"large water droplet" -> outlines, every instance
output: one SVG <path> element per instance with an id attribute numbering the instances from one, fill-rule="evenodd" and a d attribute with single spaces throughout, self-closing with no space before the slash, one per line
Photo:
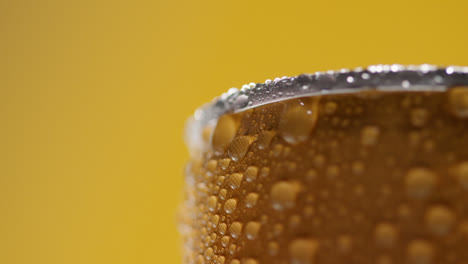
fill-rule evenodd
<path id="1" fill-rule="evenodd" d="M 258 261 L 256 259 L 250 258 L 246 258 L 248 259 L 243 259 L 242 264 L 258 264 Z"/>
<path id="2" fill-rule="evenodd" d="M 468 87 L 454 87 L 449 90 L 448 95 L 449 110 L 456 116 L 460 118 L 468 118 Z"/>
<path id="3" fill-rule="evenodd" d="M 204 254 L 206 258 L 206 259 L 210 260 L 213 256 L 213 248 L 210 247 L 206 249 Z"/>
<path id="4" fill-rule="evenodd" d="M 227 196 L 227 190 L 225 189 L 221 189 L 219 192 L 219 197 L 221 200 L 225 200 Z"/>
<path id="5" fill-rule="evenodd" d="M 231 143 L 236 133 L 237 129 L 237 124 L 235 120 L 231 116 L 227 115 L 222 115 L 219 119 L 217 124 L 213 132 L 212 139 L 212 144 L 215 151 L 219 153 L 223 153 Z"/>
<path id="6" fill-rule="evenodd" d="M 342 235 L 338 237 L 336 242 L 337 248 L 341 253 L 347 253 L 351 252 L 352 246 L 352 238 L 348 235 Z"/>
<path id="7" fill-rule="evenodd" d="M 274 256 L 278 254 L 279 248 L 279 246 L 277 242 L 272 241 L 268 243 L 268 252 L 269 254 Z"/>
<path id="8" fill-rule="evenodd" d="M 231 160 L 230 158 L 225 158 L 221 160 L 220 161 L 219 163 L 222 169 L 225 170 L 228 168 Z"/>
<path id="9" fill-rule="evenodd" d="M 425 214 L 425 221 L 428 228 L 433 234 L 441 236 L 446 235 L 452 228 L 454 224 L 455 220 L 455 215 L 451 209 L 446 206 L 442 205 L 434 205 L 427 210 Z"/>
<path id="10" fill-rule="evenodd" d="M 262 177 L 263 178 L 268 176 L 270 172 L 270 168 L 267 167 L 263 167 L 260 171 L 260 177 Z"/>
<path id="11" fill-rule="evenodd" d="M 237 200 L 233 198 L 231 198 L 226 201 L 224 205 L 224 209 L 227 214 L 231 214 L 232 213 L 236 210 L 237 206 Z"/>
<path id="12" fill-rule="evenodd" d="M 314 127 L 316 123 L 317 119 L 317 105 L 318 104 L 314 103 L 310 106 L 294 105 L 288 105 L 281 116 L 278 128 L 278 133 L 282 136 L 284 140 L 291 144 L 296 144 L 304 141 L 308 138 Z"/>
<path id="13" fill-rule="evenodd" d="M 329 115 L 334 114 L 337 109 L 337 104 L 334 102 L 327 102 L 324 107 L 324 112 Z"/>
<path id="14" fill-rule="evenodd" d="M 396 242 L 398 236 L 398 232 L 396 228 L 393 224 L 383 222 L 378 224 L 375 229 L 375 240 L 378 246 L 382 247 L 383 248 L 390 248 L 394 246 Z"/>
<path id="15" fill-rule="evenodd" d="M 229 147 L 228 151 L 229 155 L 234 161 L 238 161 L 244 158 L 251 144 L 254 140 L 255 138 L 251 136 L 241 136 L 234 138 L 234 139 Z"/>
<path id="16" fill-rule="evenodd" d="M 407 172 L 405 180 L 406 190 L 408 195 L 413 198 L 418 199 L 422 199 L 427 197 L 431 193 L 434 188 L 436 184 L 436 175 L 432 171 L 425 168 L 412 168 Z"/>
<path id="17" fill-rule="evenodd" d="M 213 215 L 211 220 L 212 222 L 212 227 L 215 228 L 218 226 L 220 218 L 220 216 L 216 214 L 217 215 Z"/>
<path id="18" fill-rule="evenodd" d="M 239 237 L 242 231 L 242 227 L 243 227 L 242 223 L 236 221 L 231 224 L 230 227 L 229 232 L 230 230 L 230 235 L 234 238 L 235 238 Z"/>
<path id="19" fill-rule="evenodd" d="M 233 255 L 236 253 L 237 246 L 235 244 L 231 244 L 229 247 L 229 252 L 232 256 Z M 232 261 L 230 262 L 232 263 L 234 261 L 237 261 L 233 263 L 240 264 L 240 261 L 239 261 L 235 259 Z"/>
<path id="20" fill-rule="evenodd" d="M 377 143 L 380 132 L 380 129 L 376 126 L 367 126 L 362 130 L 361 135 L 361 141 L 362 145 L 367 146 L 371 146 L 376 144 Z"/>
<path id="21" fill-rule="evenodd" d="M 260 149 L 264 149 L 268 148 L 272 140 L 276 134 L 276 131 L 262 131 L 260 134 L 256 143 L 257 143 L 257 148 Z"/>
<path id="22" fill-rule="evenodd" d="M 244 174 L 247 182 L 251 182 L 255 180 L 256 180 L 258 173 L 259 170 L 258 167 L 254 166 L 250 166 L 245 170 Z"/>
<path id="23" fill-rule="evenodd" d="M 376 260 L 376 264 L 392 264 L 392 260 L 389 256 L 385 255 L 380 255 L 382 256 L 378 256 Z"/>
<path id="24" fill-rule="evenodd" d="M 274 184 L 271 190 L 270 194 L 273 208 L 277 210 L 283 210 L 294 207 L 296 201 L 296 197 L 299 191 L 300 187 L 298 183 L 286 181 L 281 181 Z"/>
<path id="25" fill-rule="evenodd" d="M 214 212 L 216 209 L 217 201 L 217 197 L 215 196 L 210 196 L 208 199 L 208 209 L 212 212 Z"/>
<path id="26" fill-rule="evenodd" d="M 233 104 L 233 107 L 239 109 L 247 105 L 249 97 L 247 95 L 241 94 L 236 99 Z"/>
<path id="27" fill-rule="evenodd" d="M 257 203 L 259 195 L 258 193 L 250 193 L 246 195 L 245 199 L 245 203 L 247 208 L 253 208 Z"/>
<path id="28" fill-rule="evenodd" d="M 464 189 L 468 190 L 468 161 L 464 161 L 456 165 L 452 170 L 454 175 L 463 188 L 466 188 Z"/>
<path id="29" fill-rule="evenodd" d="M 241 173 L 235 173 L 228 175 L 226 180 L 228 185 L 229 185 L 231 189 L 237 189 L 241 186 L 244 175 Z"/>
<path id="30" fill-rule="evenodd" d="M 206 167 L 207 175 L 211 176 L 215 174 L 215 171 L 218 163 L 217 160 L 209 160 L 206 165 Z"/>
<path id="31" fill-rule="evenodd" d="M 230 237 L 228 236 L 223 236 L 221 239 L 221 243 L 223 247 L 228 247 L 230 242 Z"/>
<path id="32" fill-rule="evenodd" d="M 255 221 L 251 221 L 247 223 L 244 230 L 246 237 L 250 240 L 255 240 L 258 235 L 261 225 L 261 223 Z"/>
<path id="33" fill-rule="evenodd" d="M 319 244 L 316 240 L 312 239 L 295 239 L 290 243 L 289 248 L 289 252 L 290 260 L 291 264 L 314 264 Z"/>
<path id="34" fill-rule="evenodd" d="M 423 108 L 417 108 L 412 110 L 411 111 L 410 116 L 411 124 L 416 127 L 423 127 L 427 122 L 429 118 L 429 114 L 427 110 Z"/>
<path id="35" fill-rule="evenodd" d="M 432 245 L 428 242 L 424 240 L 413 240 L 408 244 L 407 249 L 407 256 L 408 264 L 429 264 L 433 262 L 434 256 L 434 249 Z"/>
<path id="36" fill-rule="evenodd" d="M 198 255 L 195 262 L 197 264 L 203 264 L 205 263 L 205 259 L 202 255 Z"/>
<path id="37" fill-rule="evenodd" d="M 227 229 L 227 225 L 224 223 L 222 223 L 218 225 L 218 232 L 222 235 L 224 235 L 225 234 Z"/>

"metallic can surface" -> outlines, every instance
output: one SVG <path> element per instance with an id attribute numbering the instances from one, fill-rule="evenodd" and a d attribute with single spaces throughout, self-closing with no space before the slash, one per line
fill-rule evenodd
<path id="1" fill-rule="evenodd" d="M 317 74 L 305 81 L 300 77 L 280 79 L 272 82 L 278 88 L 270 93 L 255 91 L 259 86 L 255 84 L 220 98 L 196 113 L 188 128 L 188 144 L 191 149 L 191 159 L 186 168 L 185 202 L 182 206 L 180 228 L 184 243 L 184 263 L 225 263 L 229 264 L 292 263 L 408 263 L 412 264 L 447 263 L 462 263 L 468 260 L 468 138 L 468 75 L 461 70 L 453 81 L 449 79 L 453 69 L 423 68 L 393 71 L 390 65 L 387 72 L 354 71 L 350 76 L 346 71 L 325 76 Z M 315 86 L 320 93 L 302 93 L 289 91 L 287 85 L 305 90 Z M 356 76 L 366 77 L 370 81 L 379 74 L 378 82 L 372 86 L 356 81 Z M 344 79 L 353 90 L 333 90 Z M 275 100 L 272 94 L 285 93 L 281 100 Z M 252 97 L 262 98 L 256 104 Z"/>

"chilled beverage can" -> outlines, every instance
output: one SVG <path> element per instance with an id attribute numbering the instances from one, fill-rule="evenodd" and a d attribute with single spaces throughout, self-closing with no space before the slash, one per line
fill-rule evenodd
<path id="1" fill-rule="evenodd" d="M 181 207 L 179 229 L 183 237 L 183 263 L 254 264 L 325 264 L 344 263 L 409 264 L 468 263 L 468 67 L 438 67 L 430 65 L 407 66 L 397 65 L 375 65 L 365 68 L 314 73 L 247 84 L 238 89 L 234 88 L 198 109 L 187 122 L 186 141 L 191 156 L 185 170 L 184 202 Z"/>

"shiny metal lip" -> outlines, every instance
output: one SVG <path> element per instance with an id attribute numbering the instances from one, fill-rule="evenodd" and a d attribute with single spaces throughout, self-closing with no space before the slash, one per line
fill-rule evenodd
<path id="1" fill-rule="evenodd" d="M 252 83 L 243 85 L 241 89 L 231 88 L 227 92 L 196 110 L 193 116 L 188 120 L 186 130 L 186 142 L 189 148 L 197 146 L 196 142 L 201 134 L 201 129 L 216 122 L 222 114 L 238 112 L 262 105 L 289 99 L 308 96 L 315 96 L 329 94 L 343 94 L 369 90 L 386 91 L 444 91 L 453 86 L 468 85 L 468 66 L 451 66 L 443 67 L 427 64 L 406 66 L 397 64 L 390 65 L 371 65 L 366 68 L 344 69 L 335 71 L 317 72 L 313 74 L 303 74 L 293 77 L 284 77 L 267 80 L 263 83 Z"/>

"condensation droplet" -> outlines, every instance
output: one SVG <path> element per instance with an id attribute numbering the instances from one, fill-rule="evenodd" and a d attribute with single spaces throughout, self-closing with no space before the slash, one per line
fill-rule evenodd
<path id="1" fill-rule="evenodd" d="M 231 143 L 234 138 L 237 130 L 237 125 L 235 120 L 231 116 L 227 115 L 222 115 L 219 119 L 215 128 L 213 132 L 212 139 L 212 145 L 214 150 L 219 153 L 223 153 Z"/>
<path id="2" fill-rule="evenodd" d="M 270 172 L 270 168 L 266 167 L 263 167 L 260 171 L 260 177 L 263 178 L 268 176 Z"/>
<path id="3" fill-rule="evenodd" d="M 225 158 L 221 160 L 220 161 L 219 163 L 222 169 L 225 170 L 228 168 L 231 160 L 230 158 Z"/>
<path id="4" fill-rule="evenodd" d="M 328 179 L 335 179 L 339 174 L 339 167 L 335 165 L 330 165 L 332 166 L 327 167 L 326 171 L 326 175 Z"/>
<path id="5" fill-rule="evenodd" d="M 342 253 L 348 253 L 351 251 L 352 247 L 352 238 L 348 235 L 341 235 L 337 238 L 336 245 L 337 245 L 337 249 Z"/>
<path id="6" fill-rule="evenodd" d="M 222 235 L 224 235 L 225 234 L 227 229 L 227 225 L 224 223 L 222 223 L 218 225 L 218 232 Z"/>
<path id="7" fill-rule="evenodd" d="M 352 163 L 352 173 L 356 175 L 361 175 L 364 171 L 364 165 L 363 163 L 359 161 L 356 161 Z"/>
<path id="8" fill-rule="evenodd" d="M 468 87 L 452 87 L 448 92 L 448 103 L 450 111 L 454 115 L 459 118 L 468 118 Z"/>
<path id="9" fill-rule="evenodd" d="M 203 256 L 202 255 L 198 255 L 196 259 L 196 262 L 194 263 L 199 264 L 204 264 L 205 262 L 205 260 Z"/>
<path id="10" fill-rule="evenodd" d="M 209 126 L 205 126 L 202 131 L 202 138 L 204 142 L 208 143 L 212 132 L 213 131 L 213 127 L 208 125 Z"/>
<path id="11" fill-rule="evenodd" d="M 416 127 L 421 127 L 425 126 L 428 120 L 429 116 L 429 114 L 427 110 L 423 108 L 418 108 L 411 110 L 410 116 L 411 124 Z"/>
<path id="12" fill-rule="evenodd" d="M 219 176 L 217 179 L 216 184 L 217 182 L 217 185 L 221 186 L 221 184 L 222 186 L 225 180 L 225 176 Z"/>
<path id="13" fill-rule="evenodd" d="M 257 203 L 259 195 L 258 193 L 250 193 L 246 195 L 245 200 L 245 204 L 247 208 L 253 208 Z"/>
<path id="14" fill-rule="evenodd" d="M 248 259 L 244 259 L 242 260 L 242 264 L 258 264 L 258 261 L 256 259 L 250 258 L 246 258 Z"/>
<path id="15" fill-rule="evenodd" d="M 457 179 L 461 186 L 467 190 L 468 190 L 468 161 L 464 161 L 456 165 L 452 170 L 455 177 Z"/>
<path id="16" fill-rule="evenodd" d="M 276 134 L 276 131 L 262 131 L 259 136 L 257 141 L 256 141 L 258 150 L 259 149 L 265 149 L 269 147 L 272 140 Z"/>
<path id="17" fill-rule="evenodd" d="M 225 257 L 223 256 L 219 256 L 218 261 L 217 259 L 217 264 L 224 264 L 225 262 Z"/>
<path id="18" fill-rule="evenodd" d="M 371 146 L 376 144 L 378 140 L 380 132 L 379 128 L 375 126 L 367 126 L 362 130 L 361 135 L 361 141 L 362 145 L 367 146 Z"/>
<path id="19" fill-rule="evenodd" d="M 229 232 L 230 230 L 230 235 L 234 238 L 235 238 L 239 237 L 242 231 L 242 227 L 243 227 L 242 223 L 236 221 L 231 224 L 230 227 Z"/>
<path id="20" fill-rule="evenodd" d="M 234 107 L 240 108 L 244 107 L 247 103 L 249 98 L 247 95 L 243 94 L 239 95 L 236 99 L 233 104 L 234 104 Z"/>
<path id="21" fill-rule="evenodd" d="M 282 137 L 285 141 L 291 144 L 296 144 L 304 141 L 308 138 L 316 123 L 317 119 L 317 104 L 314 100 L 315 103 L 308 107 L 300 105 L 298 106 L 287 106 L 282 115 L 281 116 L 278 128 L 278 132 Z"/>
<path id="22" fill-rule="evenodd" d="M 337 109 L 337 104 L 334 102 L 328 102 L 325 104 L 324 111 L 325 113 L 329 115 L 334 114 Z"/>
<path id="23" fill-rule="evenodd" d="M 408 244 L 407 249 L 407 256 L 408 264 L 429 264 L 433 262 L 434 256 L 435 254 L 433 246 L 428 242 L 424 240 L 413 240 Z"/>
<path id="24" fill-rule="evenodd" d="M 292 228 L 298 227 L 301 223 L 301 219 L 302 220 L 300 215 L 294 214 L 296 215 L 292 215 L 289 219 L 289 226 Z"/>
<path id="25" fill-rule="evenodd" d="M 314 264 L 319 244 L 316 240 L 312 239 L 295 239 L 290 243 L 289 248 L 289 252 L 290 260 L 291 264 Z"/>
<path id="26" fill-rule="evenodd" d="M 389 256 L 385 255 L 380 255 L 382 256 L 378 256 L 376 260 L 376 264 L 392 264 L 392 260 Z"/>
<path id="27" fill-rule="evenodd" d="M 244 229 L 245 234 L 247 238 L 247 239 L 252 240 L 256 239 L 256 238 L 258 235 L 261 225 L 261 223 L 255 221 L 251 221 L 247 223 Z"/>
<path id="28" fill-rule="evenodd" d="M 296 201 L 296 197 L 298 193 L 300 188 L 298 184 L 294 182 L 281 181 L 274 184 L 271 190 L 270 194 L 273 208 L 277 210 L 284 210 L 290 208 L 294 206 Z"/>
<path id="29" fill-rule="evenodd" d="M 217 215 L 213 215 L 211 220 L 212 222 L 212 226 L 215 228 L 218 226 L 220 218 L 220 216 L 216 214 Z"/>
<path id="30" fill-rule="evenodd" d="M 237 161 L 238 161 L 244 158 L 246 153 L 254 139 L 254 137 L 250 136 L 240 136 L 233 139 L 232 142 L 229 147 L 228 153 L 232 160 Z"/>
<path id="31" fill-rule="evenodd" d="M 206 249 L 204 254 L 207 259 L 210 260 L 212 258 L 213 254 L 213 248 L 210 247 Z"/>
<path id="32" fill-rule="evenodd" d="M 325 157 L 323 155 L 319 154 L 317 155 L 313 158 L 313 162 L 316 167 L 319 168 L 323 167 L 325 165 L 326 161 Z"/>
<path id="33" fill-rule="evenodd" d="M 250 166 L 245 170 L 244 174 L 247 182 L 251 182 L 255 180 L 256 180 L 258 173 L 259 170 L 258 167 L 254 166 Z"/>
<path id="34" fill-rule="evenodd" d="M 273 235 L 276 236 L 280 236 L 282 233 L 284 229 L 284 226 L 282 224 L 278 223 L 279 224 L 275 224 L 273 227 Z"/>
<path id="35" fill-rule="evenodd" d="M 407 193 L 410 197 L 417 199 L 422 199 L 427 197 L 431 193 L 434 188 L 436 184 L 436 176 L 433 172 L 428 169 L 424 168 L 413 168 L 407 171 L 405 180 L 405 184 Z"/>
<path id="36" fill-rule="evenodd" d="M 305 218 L 309 218 L 315 213 L 315 209 L 311 206 L 305 206 L 303 212 L 303 216 L 304 214 Z"/>
<path id="37" fill-rule="evenodd" d="M 380 247 L 385 248 L 389 248 L 393 247 L 396 243 L 397 238 L 398 236 L 398 232 L 396 227 L 392 224 L 383 222 L 378 224 L 377 225 L 374 232 L 376 244 Z"/>
<path id="38" fill-rule="evenodd" d="M 236 209 L 237 205 L 237 200 L 233 198 L 231 198 L 226 201 L 224 205 L 224 211 L 229 214 L 233 213 Z"/>
<path id="39" fill-rule="evenodd" d="M 227 176 L 227 183 L 230 187 L 232 189 L 237 189 L 241 186 L 244 175 L 241 173 L 234 173 Z"/>
<path id="40" fill-rule="evenodd" d="M 206 167 L 207 175 L 211 176 L 214 175 L 216 168 L 218 163 L 217 160 L 209 160 L 207 163 Z"/>
<path id="41" fill-rule="evenodd" d="M 221 200 L 225 200 L 227 196 L 227 190 L 225 189 L 221 189 L 219 192 L 219 197 Z"/>
<path id="42" fill-rule="evenodd" d="M 312 181 L 316 179 L 317 179 L 318 174 L 316 170 L 314 169 L 309 169 L 306 173 L 305 177 L 308 181 Z"/>
<path id="43" fill-rule="evenodd" d="M 431 232 L 436 235 L 442 236 L 447 234 L 452 228 L 455 222 L 455 215 L 451 209 L 446 206 L 442 205 L 434 205 L 427 210 L 425 214 L 425 219 L 426 225 Z"/>
<path id="44" fill-rule="evenodd" d="M 270 152 L 270 157 L 279 157 L 282 153 L 284 146 L 281 144 L 277 144 L 273 146 Z"/>
<path id="45" fill-rule="evenodd" d="M 459 232 L 466 238 L 468 239 L 468 220 L 464 220 L 459 224 L 458 228 Z"/>
<path id="46" fill-rule="evenodd" d="M 279 250 L 279 246 L 277 242 L 272 241 L 268 243 L 268 253 L 273 256 L 277 255 Z"/>
<path id="47" fill-rule="evenodd" d="M 208 209 L 212 212 L 214 212 L 216 209 L 217 201 L 217 197 L 215 196 L 210 196 L 208 199 Z"/>
<path id="48" fill-rule="evenodd" d="M 229 246 L 230 241 L 230 237 L 228 236 L 223 236 L 221 239 L 221 243 L 223 247 L 225 247 Z"/>
<path id="49" fill-rule="evenodd" d="M 401 84 L 403 88 L 408 89 L 411 85 L 411 83 L 407 80 L 403 80 Z"/>

